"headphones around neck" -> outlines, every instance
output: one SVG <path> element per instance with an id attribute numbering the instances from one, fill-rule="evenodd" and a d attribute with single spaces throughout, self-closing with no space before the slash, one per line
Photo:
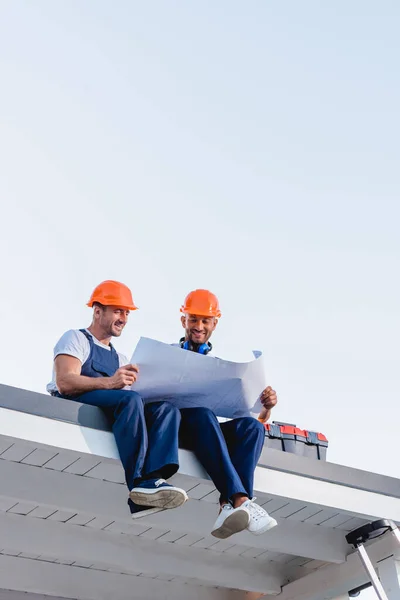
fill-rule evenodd
<path id="1" fill-rule="evenodd" d="M 186 340 L 183 336 L 180 340 L 180 347 L 183 349 L 199 353 L 200 354 L 207 355 L 212 349 L 212 343 L 208 342 L 201 344 L 196 344 L 191 341 L 192 340 Z"/>

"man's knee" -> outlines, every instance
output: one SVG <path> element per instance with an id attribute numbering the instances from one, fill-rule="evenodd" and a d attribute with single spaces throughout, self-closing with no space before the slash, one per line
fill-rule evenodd
<path id="1" fill-rule="evenodd" d="M 88 392 L 76 398 L 76 400 L 80 402 L 102 407 L 124 406 L 130 404 L 143 404 L 142 398 L 138 393 L 130 390 L 125 390 L 96 390 Z"/>
<path id="2" fill-rule="evenodd" d="M 211 422 L 217 422 L 217 418 L 212 410 L 206 407 L 195 407 L 193 408 L 183 409 L 182 413 L 185 420 L 189 420 L 189 421 L 203 424 Z"/>
<path id="3" fill-rule="evenodd" d="M 254 419 L 252 420 L 256 422 L 256 427 L 259 432 L 260 435 L 263 439 L 265 436 L 265 431 L 266 431 L 263 423 L 262 423 L 256 419 Z"/>
<path id="4" fill-rule="evenodd" d="M 180 419 L 180 413 L 179 409 L 174 406 L 174 405 L 167 401 L 160 401 L 156 402 L 146 405 L 146 412 L 151 412 L 151 413 L 163 418 Z"/>
<path id="5" fill-rule="evenodd" d="M 143 406 L 143 401 L 140 395 L 136 392 L 129 390 L 111 390 L 117 402 L 121 406 Z"/>
<path id="6" fill-rule="evenodd" d="M 265 429 L 263 424 L 255 418 L 251 417 L 245 417 L 238 419 L 238 424 L 240 428 L 244 430 L 248 433 L 252 432 L 257 435 L 264 437 L 265 433 Z"/>

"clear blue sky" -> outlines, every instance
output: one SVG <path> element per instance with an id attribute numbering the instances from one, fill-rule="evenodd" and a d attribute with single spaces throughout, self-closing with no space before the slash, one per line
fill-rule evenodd
<path id="1" fill-rule="evenodd" d="M 42 391 L 51 373 L 52 346 L 65 329 L 88 325 L 91 312 L 84 306 L 94 285 L 110 277 L 128 283 L 141 310 L 134 314 L 117 347 L 129 356 L 140 334 L 174 342 L 180 334 L 179 307 L 189 289 L 206 286 L 219 295 L 224 313 L 214 340 L 219 355 L 246 348 L 261 348 L 266 355 L 269 378 L 281 398 L 274 417 L 324 431 L 331 440 L 330 460 L 400 477 L 398 441 L 400 371 L 399 367 L 400 149 L 400 5 L 397 0 L 274 1 L 212 2 L 71 0 L 67 2 L 4 0 L 0 2 L 0 85 L 1 308 L 3 336 L 0 366 L 1 382 Z"/>

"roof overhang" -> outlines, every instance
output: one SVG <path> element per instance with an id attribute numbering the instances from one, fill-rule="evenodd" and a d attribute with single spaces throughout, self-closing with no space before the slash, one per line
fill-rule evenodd
<path id="1" fill-rule="evenodd" d="M 203 469 L 190 452 L 180 450 L 180 471 L 173 479 L 188 492 L 191 500 L 181 508 L 132 521 L 126 506 L 126 487 L 113 436 L 103 414 L 96 408 L 0 385 L 0 519 L 3 544 L 0 559 L 0 587 L 57 596 L 79 598 L 100 598 L 112 589 L 115 600 L 126 598 L 126 585 L 138 592 L 131 597 L 145 598 L 143 585 L 151 598 L 183 594 L 181 598 L 206 598 L 222 598 L 231 589 L 271 595 L 281 594 L 282 600 L 301 597 L 288 595 L 293 587 L 308 579 L 317 590 L 318 574 L 330 569 L 346 581 L 343 569 L 352 561 L 359 561 L 345 541 L 345 533 L 368 521 L 384 517 L 400 522 L 400 482 L 396 479 L 265 449 L 256 470 L 255 485 L 258 502 L 278 519 L 279 527 L 260 537 L 244 532 L 224 541 L 218 541 L 209 534 L 216 515 L 218 495 Z M 382 554 L 390 552 L 390 547 L 382 546 Z M 12 580 L 19 575 L 20 587 Z M 360 580 L 367 578 L 360 571 Z"/>

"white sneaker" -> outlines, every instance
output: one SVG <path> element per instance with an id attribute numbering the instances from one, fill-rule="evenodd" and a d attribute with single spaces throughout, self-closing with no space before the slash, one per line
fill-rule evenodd
<path id="1" fill-rule="evenodd" d="M 225 539 L 236 533 L 244 530 L 248 527 L 250 520 L 250 513 L 248 509 L 244 507 L 245 502 L 243 505 L 237 508 L 233 508 L 230 504 L 224 504 L 217 518 L 212 530 L 211 535 L 220 539 Z"/>
<path id="2" fill-rule="evenodd" d="M 246 501 L 242 506 L 246 508 L 250 514 L 250 518 L 249 523 L 247 527 L 248 531 L 249 531 L 255 535 L 260 535 L 266 532 L 274 527 L 278 524 L 276 520 L 267 513 L 264 509 L 254 502 L 255 498 Z"/>

